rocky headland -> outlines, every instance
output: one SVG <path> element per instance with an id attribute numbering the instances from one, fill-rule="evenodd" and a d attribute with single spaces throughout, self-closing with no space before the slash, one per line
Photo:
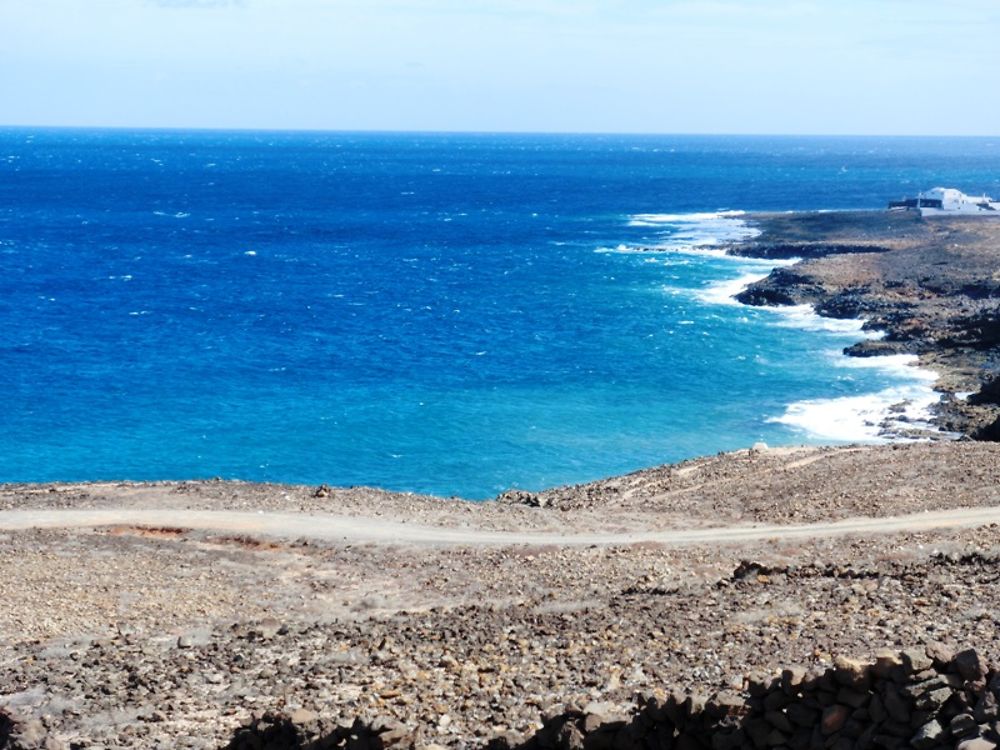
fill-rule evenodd
<path id="1" fill-rule="evenodd" d="M 936 423 L 944 430 L 986 440 L 1000 439 L 1000 269 L 1000 220 L 973 216 L 922 218 L 915 212 L 859 211 L 756 215 L 751 219 L 761 235 L 728 249 L 733 254 L 770 258 L 802 258 L 802 262 L 779 268 L 738 295 L 738 300 L 751 305 L 810 304 L 822 315 L 835 318 L 864 318 L 866 329 L 884 334 L 882 338 L 864 340 L 846 350 L 847 355 L 862 356 L 907 353 L 919 355 L 921 365 L 940 374 L 936 387 L 944 396 L 936 411 Z"/>

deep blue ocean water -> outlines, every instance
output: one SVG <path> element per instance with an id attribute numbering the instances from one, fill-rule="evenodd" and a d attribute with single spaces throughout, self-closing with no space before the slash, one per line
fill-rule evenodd
<path id="1" fill-rule="evenodd" d="M 766 273 L 769 265 L 716 257 L 710 242 L 746 232 L 737 211 L 881 208 L 888 199 L 938 184 L 1000 194 L 1000 139 L 462 135 L 0 129 L 0 481 L 191 478 L 212 476 L 343 485 L 362 484 L 483 499 L 509 487 L 536 488 L 588 479 L 754 443 L 785 444 L 865 437 L 861 422 L 837 418 L 886 401 L 886 394 L 927 385 L 897 362 L 861 367 L 836 353 L 860 334 L 809 317 L 741 307 L 727 300 L 736 280 Z M 653 245 L 664 251 L 638 254 L 632 248 Z"/>

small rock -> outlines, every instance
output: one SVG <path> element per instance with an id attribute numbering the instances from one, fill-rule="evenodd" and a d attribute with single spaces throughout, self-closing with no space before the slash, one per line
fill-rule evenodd
<path id="1" fill-rule="evenodd" d="M 750 674 L 747 681 L 747 689 L 751 696 L 756 697 L 763 697 L 768 694 L 774 686 L 777 679 L 772 675 L 758 671 Z"/>
<path id="2" fill-rule="evenodd" d="M 966 681 L 970 681 L 982 679 L 986 676 L 986 669 L 975 649 L 968 649 L 955 655 L 952 661 L 953 666 Z"/>
<path id="3" fill-rule="evenodd" d="M 888 649 L 884 649 L 877 652 L 873 671 L 878 678 L 883 679 L 888 679 L 899 669 L 903 667 L 903 660 L 897 652 Z"/>
<path id="4" fill-rule="evenodd" d="M 819 717 L 819 711 L 799 703 L 793 703 L 787 707 L 786 714 L 789 720 L 799 727 L 812 728 Z"/>
<path id="5" fill-rule="evenodd" d="M 955 652 L 952 648 L 940 643 L 932 643 L 926 649 L 926 653 L 932 660 L 934 665 L 939 670 L 944 670 L 949 667 L 954 657 Z"/>
<path id="6" fill-rule="evenodd" d="M 808 671 L 803 667 L 799 666 L 793 666 L 783 670 L 781 674 L 781 681 L 783 688 L 787 691 L 793 691 L 800 687 L 805 679 Z"/>
<path id="7" fill-rule="evenodd" d="M 842 728 L 850 716 L 852 710 L 848 707 L 840 704 L 835 704 L 825 708 L 822 715 L 820 727 L 823 734 L 828 735 L 838 731 Z"/>
<path id="8" fill-rule="evenodd" d="M 585 734 L 592 732 L 602 725 L 622 719 L 616 706 L 607 702 L 599 702 L 595 701 L 586 705 L 583 710 L 585 716 L 583 730 Z"/>
<path id="9" fill-rule="evenodd" d="M 839 690 L 836 697 L 838 703 L 842 703 L 856 709 L 866 705 L 870 699 L 870 694 L 866 692 L 845 687 Z"/>
<path id="10" fill-rule="evenodd" d="M 125 621 L 116 622 L 116 632 L 122 637 L 126 639 L 133 636 L 138 632 L 134 624 Z"/>
<path id="11" fill-rule="evenodd" d="M 267 640 L 271 639 L 278 635 L 282 629 L 282 624 L 277 620 L 273 618 L 267 618 L 259 622 L 253 630 L 253 634 L 262 639 Z"/>
<path id="12" fill-rule="evenodd" d="M 939 724 L 937 720 L 931 720 L 922 726 L 910 740 L 910 745 L 918 750 L 925 750 L 939 744 L 939 740 L 943 739 L 945 732 L 944 728 Z"/>
<path id="13" fill-rule="evenodd" d="M 289 714 L 289 720 L 293 723 L 297 725 L 307 724 L 316 721 L 319 717 L 315 712 L 302 708 L 298 708 Z"/>
<path id="14" fill-rule="evenodd" d="M 978 732 L 978 726 L 973 716 L 967 713 L 962 713 L 953 717 L 949 725 L 949 728 L 953 736 L 957 738 L 965 737 Z"/>
<path id="15" fill-rule="evenodd" d="M 574 722 L 567 721 L 561 727 L 556 737 L 556 746 L 564 750 L 583 750 L 585 739 L 583 734 Z"/>
<path id="16" fill-rule="evenodd" d="M 934 662 L 927 654 L 923 648 L 910 648 L 904 650 L 900 655 L 904 666 L 910 673 L 919 673 L 933 666 Z"/>
<path id="17" fill-rule="evenodd" d="M 869 675 L 870 665 L 862 661 L 841 656 L 837 656 L 834 660 L 834 665 L 835 669 L 834 676 L 837 682 L 843 685 L 854 688 L 860 688 L 866 686 L 869 680 Z"/>
<path id="18" fill-rule="evenodd" d="M 33 719 L 22 723 L 16 735 L 19 744 L 14 747 L 20 746 L 28 748 L 33 747 L 41 747 L 46 735 L 45 728 L 41 721 L 37 719 Z"/>
<path id="19" fill-rule="evenodd" d="M 994 742 L 982 737 L 975 737 L 977 738 L 966 739 L 957 744 L 957 750 L 996 750 L 997 746 Z"/>
<path id="20" fill-rule="evenodd" d="M 791 734 L 794 730 L 789 717 L 786 713 L 779 711 L 771 711 L 765 713 L 764 718 L 771 726 L 778 730 L 787 734 Z"/>
<path id="21" fill-rule="evenodd" d="M 943 687 L 933 690 L 931 690 L 919 696 L 916 701 L 916 708 L 923 710 L 936 711 L 947 702 L 952 695 L 952 690 L 948 687 Z"/>
<path id="22" fill-rule="evenodd" d="M 997 699 L 992 691 L 985 691 L 976 704 L 973 713 L 974 717 L 978 723 L 985 723 L 996 719 L 999 712 Z"/>

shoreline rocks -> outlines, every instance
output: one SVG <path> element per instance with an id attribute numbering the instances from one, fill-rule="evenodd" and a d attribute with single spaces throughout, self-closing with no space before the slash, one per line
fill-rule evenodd
<path id="1" fill-rule="evenodd" d="M 835 318 L 865 318 L 865 329 L 883 332 L 883 339 L 858 342 L 844 350 L 850 357 L 907 353 L 919 355 L 921 365 L 941 373 L 936 389 L 947 395 L 970 391 L 976 398 L 944 398 L 935 408 L 937 425 L 947 432 L 959 432 L 975 440 L 1000 440 L 1000 406 L 990 384 L 1000 376 L 1000 275 L 1000 222 L 975 218 L 923 219 L 912 213 L 855 211 L 818 214 L 756 215 L 749 220 L 762 231 L 756 239 L 730 246 L 729 254 L 776 258 L 803 257 L 795 266 L 776 268 L 768 277 L 749 286 L 735 298 L 747 305 L 812 305 L 820 315 Z"/>

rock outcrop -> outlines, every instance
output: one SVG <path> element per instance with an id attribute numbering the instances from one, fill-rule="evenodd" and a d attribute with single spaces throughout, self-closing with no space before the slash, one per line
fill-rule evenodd
<path id="1" fill-rule="evenodd" d="M 944 398 L 937 408 L 939 426 L 982 440 L 1000 440 L 1000 406 L 983 388 L 1000 374 L 1000 277 L 996 272 L 1000 258 L 1000 221 L 956 218 L 925 220 L 914 214 L 893 214 L 885 212 L 840 212 L 829 214 L 764 215 L 753 219 L 762 232 L 758 239 L 729 247 L 730 254 L 774 258 L 798 257 L 804 259 L 793 266 L 777 268 L 766 278 L 754 283 L 736 297 L 745 304 L 777 306 L 803 304 L 813 305 L 819 314 L 833 318 L 864 318 L 867 330 L 882 333 L 883 339 L 858 342 L 844 351 L 851 356 L 868 356 L 905 353 L 918 354 L 923 365 L 941 374 L 937 388 L 944 393 L 978 392 L 979 399 Z"/>

